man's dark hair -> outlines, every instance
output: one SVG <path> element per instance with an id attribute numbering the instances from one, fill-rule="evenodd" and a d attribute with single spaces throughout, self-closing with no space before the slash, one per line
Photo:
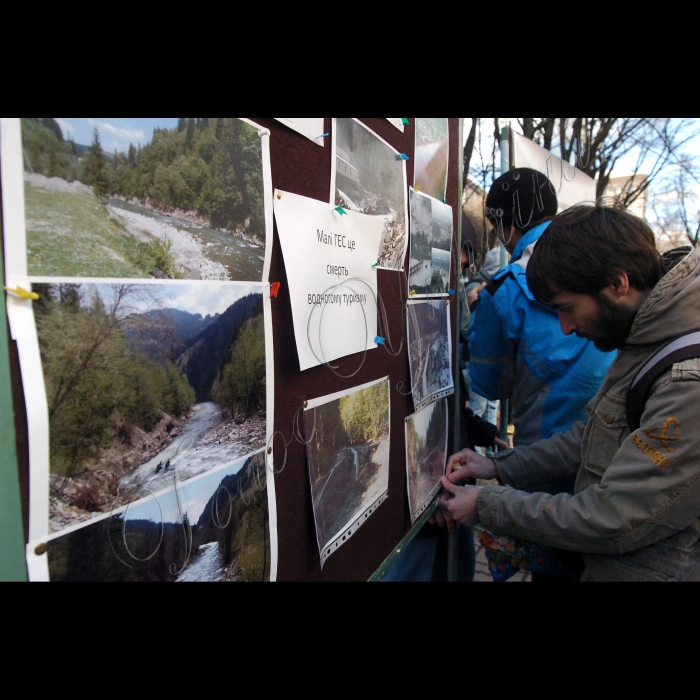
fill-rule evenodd
<path id="1" fill-rule="evenodd" d="M 548 304 L 555 295 L 562 291 L 585 294 L 596 297 L 603 288 L 609 285 L 616 270 L 622 270 L 627 274 L 631 287 L 641 291 L 651 290 L 666 273 L 661 256 L 656 248 L 654 235 L 648 224 L 640 218 L 619 208 L 600 205 L 576 205 L 557 215 L 538 241 L 527 267 L 527 282 L 532 293 L 540 303 Z"/>
<path id="2" fill-rule="evenodd" d="M 514 226 L 524 233 L 556 214 L 558 207 L 556 191 L 551 182 L 545 175 L 533 169 L 523 167 L 508 171 L 495 180 L 490 190 L 485 203 L 487 219 L 498 228 L 500 220 L 504 229 Z"/>

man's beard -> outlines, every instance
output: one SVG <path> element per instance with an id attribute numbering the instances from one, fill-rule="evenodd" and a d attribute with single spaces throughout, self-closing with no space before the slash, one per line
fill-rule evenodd
<path id="1" fill-rule="evenodd" d="M 604 352 L 609 352 L 620 348 L 626 341 L 630 333 L 637 312 L 621 304 L 615 304 L 600 292 L 595 298 L 597 304 L 598 316 L 595 327 L 590 339 L 594 342 L 595 347 Z"/>

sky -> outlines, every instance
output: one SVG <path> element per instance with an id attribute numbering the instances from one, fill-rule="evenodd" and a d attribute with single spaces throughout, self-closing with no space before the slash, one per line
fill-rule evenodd
<path id="1" fill-rule="evenodd" d="M 55 118 L 61 129 L 65 138 L 71 138 L 78 144 L 89 146 L 92 141 L 94 131 L 97 127 L 103 149 L 110 152 L 115 150 L 126 151 L 132 142 L 136 147 L 139 143 L 143 146 L 150 142 L 155 128 L 172 128 L 177 126 L 178 118 Z"/>
<path id="2" fill-rule="evenodd" d="M 632 174 L 636 165 L 636 158 L 633 153 L 620 159 L 612 173 L 613 177 L 627 176 Z M 482 135 L 482 144 L 485 156 L 490 153 L 491 141 L 493 134 L 493 119 L 485 118 L 482 121 L 481 131 Z M 697 139 L 688 143 L 684 148 L 690 155 L 696 156 L 700 156 L 700 136 Z M 516 118 L 502 118 L 500 124 L 504 124 L 510 121 L 511 126 L 516 133 L 522 133 Z M 472 120 L 468 118 L 464 120 L 464 137 L 465 143 L 468 136 Z M 497 165 L 500 160 L 500 151 L 497 150 Z M 700 128 L 700 119 L 695 119 L 697 127 Z M 645 173 L 644 166 L 640 172 Z M 473 163 L 477 162 L 473 156 Z"/>

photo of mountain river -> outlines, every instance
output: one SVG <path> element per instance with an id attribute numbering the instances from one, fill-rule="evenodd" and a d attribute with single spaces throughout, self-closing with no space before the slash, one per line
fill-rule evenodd
<path id="1" fill-rule="evenodd" d="M 266 443 L 265 348 L 262 295 L 256 286 L 224 282 L 215 288 L 199 282 L 173 284 L 34 284 L 32 289 L 40 294 L 35 310 L 50 423 L 50 528 L 53 533 L 108 513 L 119 499 L 135 500 L 171 486 L 175 478 L 184 483 L 261 449 Z"/>

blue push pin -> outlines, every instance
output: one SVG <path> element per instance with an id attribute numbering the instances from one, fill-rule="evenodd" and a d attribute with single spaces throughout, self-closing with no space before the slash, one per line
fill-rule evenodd
<path id="1" fill-rule="evenodd" d="M 326 133 L 318 137 L 316 137 L 316 140 L 325 138 L 329 136 L 330 134 L 328 133 Z"/>
<path id="2" fill-rule="evenodd" d="M 385 339 L 381 337 L 377 336 L 375 338 L 375 343 L 379 345 L 384 345 L 385 341 Z"/>
<path id="3" fill-rule="evenodd" d="M 455 293 L 455 291 L 451 289 L 450 288 L 449 293 L 452 297 Z"/>
<path id="4" fill-rule="evenodd" d="M 402 153 L 397 156 L 397 159 L 402 159 L 400 160 L 408 161 L 409 159 L 409 157 L 404 153 Z"/>

